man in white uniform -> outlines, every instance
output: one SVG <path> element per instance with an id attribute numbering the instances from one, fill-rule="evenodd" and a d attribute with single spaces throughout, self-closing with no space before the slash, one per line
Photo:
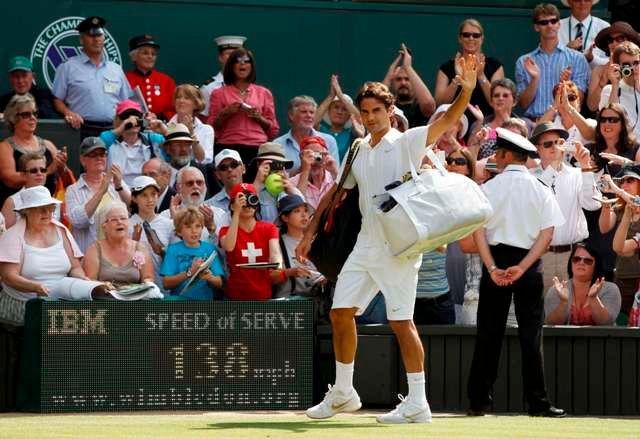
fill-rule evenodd
<path id="1" fill-rule="evenodd" d="M 425 393 L 424 352 L 417 330 L 412 321 L 421 256 L 409 260 L 392 257 L 385 246 L 381 228 L 377 221 L 372 197 L 385 192 L 385 186 L 403 177 L 410 169 L 409 159 L 419 169 L 427 145 L 431 144 L 456 123 L 464 112 L 476 83 L 476 59 L 471 57 L 459 61 L 461 93 L 443 117 L 429 125 L 411 129 L 403 133 L 391 128 L 390 121 L 393 111 L 393 96 L 384 84 L 374 82 L 365 84 L 356 98 L 356 103 L 369 134 L 362 143 L 345 184 L 346 188 L 359 187 L 359 206 L 362 216 L 362 226 L 355 245 L 338 277 L 331 313 L 334 348 L 336 359 L 336 383 L 327 393 L 321 403 L 307 410 L 306 415 L 315 419 L 328 418 L 338 413 L 357 411 L 361 406 L 360 399 L 352 385 L 357 336 L 354 317 L 362 313 L 379 290 L 385 297 L 388 321 L 398 340 L 408 380 L 409 395 L 394 410 L 377 418 L 380 423 L 410 423 L 431 421 L 431 414 Z M 322 199 L 307 232 L 296 250 L 296 257 L 304 261 L 318 226 L 322 211 L 327 207 L 335 190 L 335 185 Z"/>

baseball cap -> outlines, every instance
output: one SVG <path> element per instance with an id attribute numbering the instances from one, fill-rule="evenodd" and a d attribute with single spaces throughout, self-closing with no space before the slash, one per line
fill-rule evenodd
<path id="1" fill-rule="evenodd" d="M 147 187 L 151 186 L 155 187 L 160 192 L 160 187 L 157 183 L 155 179 L 151 177 L 142 175 L 135 178 L 132 183 L 131 191 L 136 193 L 144 191 Z"/>
<path id="2" fill-rule="evenodd" d="M 98 137 L 87 137 L 82 140 L 80 147 L 80 155 L 85 155 L 99 148 L 107 150 L 105 143 Z"/>
<path id="3" fill-rule="evenodd" d="M 216 168 L 226 159 L 233 159 L 241 163 L 243 162 L 240 155 L 237 151 L 229 149 L 224 149 L 218 153 L 214 158 L 214 164 Z"/>
<path id="4" fill-rule="evenodd" d="M 23 56 L 15 56 L 9 60 L 8 67 L 8 71 L 9 73 L 20 70 L 25 71 L 33 71 L 32 62 L 27 58 Z"/>
<path id="5" fill-rule="evenodd" d="M 140 105 L 136 102 L 130 99 L 126 99 L 126 100 L 120 102 L 116 107 L 116 115 L 120 115 L 126 111 L 131 110 L 135 111 L 141 114 L 142 116 L 142 109 Z"/>
<path id="6" fill-rule="evenodd" d="M 229 193 L 230 200 L 234 200 L 239 193 L 248 192 L 250 192 L 254 194 L 257 194 L 256 188 L 253 184 L 243 183 L 238 183 L 232 187 Z"/>

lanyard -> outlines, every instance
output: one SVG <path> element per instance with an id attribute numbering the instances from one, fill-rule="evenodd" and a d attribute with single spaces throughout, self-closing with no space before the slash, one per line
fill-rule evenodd
<path id="1" fill-rule="evenodd" d="M 587 30 L 583 37 L 582 50 L 583 52 L 585 49 L 586 45 L 591 28 L 593 19 L 593 17 L 591 17 Z M 573 28 L 571 17 L 569 17 L 569 42 L 573 41 L 572 40 L 572 26 Z"/>

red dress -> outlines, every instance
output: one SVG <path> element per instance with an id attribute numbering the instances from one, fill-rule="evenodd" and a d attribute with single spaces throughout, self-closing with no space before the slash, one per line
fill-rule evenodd
<path id="1" fill-rule="evenodd" d="M 144 97 L 149 110 L 154 113 L 160 118 L 168 121 L 175 113 L 173 102 L 173 97 L 175 89 L 175 81 L 169 76 L 159 71 L 153 70 L 148 74 L 144 74 L 138 70 L 134 69 L 125 74 L 133 90 L 138 85 Z"/>
<path id="2" fill-rule="evenodd" d="M 229 269 L 229 277 L 225 289 L 225 296 L 232 300 L 267 300 L 272 297 L 271 280 L 269 270 L 242 268 L 236 267 L 236 264 L 263 262 L 269 262 L 269 240 L 279 238 L 278 230 L 274 224 L 257 220 L 255 227 L 251 232 L 246 232 L 239 226 L 235 248 L 231 251 L 226 253 L 227 262 Z M 228 233 L 229 227 L 225 226 L 220 229 L 220 240 Z"/>

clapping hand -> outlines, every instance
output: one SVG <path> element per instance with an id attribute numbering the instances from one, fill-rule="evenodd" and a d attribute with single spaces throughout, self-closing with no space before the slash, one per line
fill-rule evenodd
<path id="1" fill-rule="evenodd" d="M 558 277 L 553 277 L 552 281 L 555 289 L 558 295 L 558 296 L 562 302 L 567 302 L 568 300 L 569 294 L 568 285 L 567 287 L 568 282 L 566 280 L 564 281 L 560 281 Z"/>
<path id="2" fill-rule="evenodd" d="M 536 79 L 539 78 L 540 74 L 540 70 L 536 63 L 534 59 L 530 57 L 526 57 L 524 60 L 524 67 L 526 71 L 532 79 Z"/>
<path id="3" fill-rule="evenodd" d="M 475 88 L 477 79 L 477 61 L 475 55 L 467 55 L 466 57 L 462 56 L 457 59 L 456 61 L 462 74 L 460 75 L 456 75 L 456 80 L 461 87 L 466 91 L 471 92 Z"/>
<path id="4" fill-rule="evenodd" d="M 633 164 L 633 161 L 627 158 L 614 154 L 602 152 L 602 153 L 598 154 L 603 158 L 607 160 L 608 160 L 608 164 L 613 164 L 621 166 L 625 166 Z"/>
<path id="5" fill-rule="evenodd" d="M 593 299 L 597 297 L 601 290 L 603 286 L 605 281 L 605 277 L 600 277 L 600 278 L 596 280 L 590 288 L 588 292 L 587 297 Z"/>

